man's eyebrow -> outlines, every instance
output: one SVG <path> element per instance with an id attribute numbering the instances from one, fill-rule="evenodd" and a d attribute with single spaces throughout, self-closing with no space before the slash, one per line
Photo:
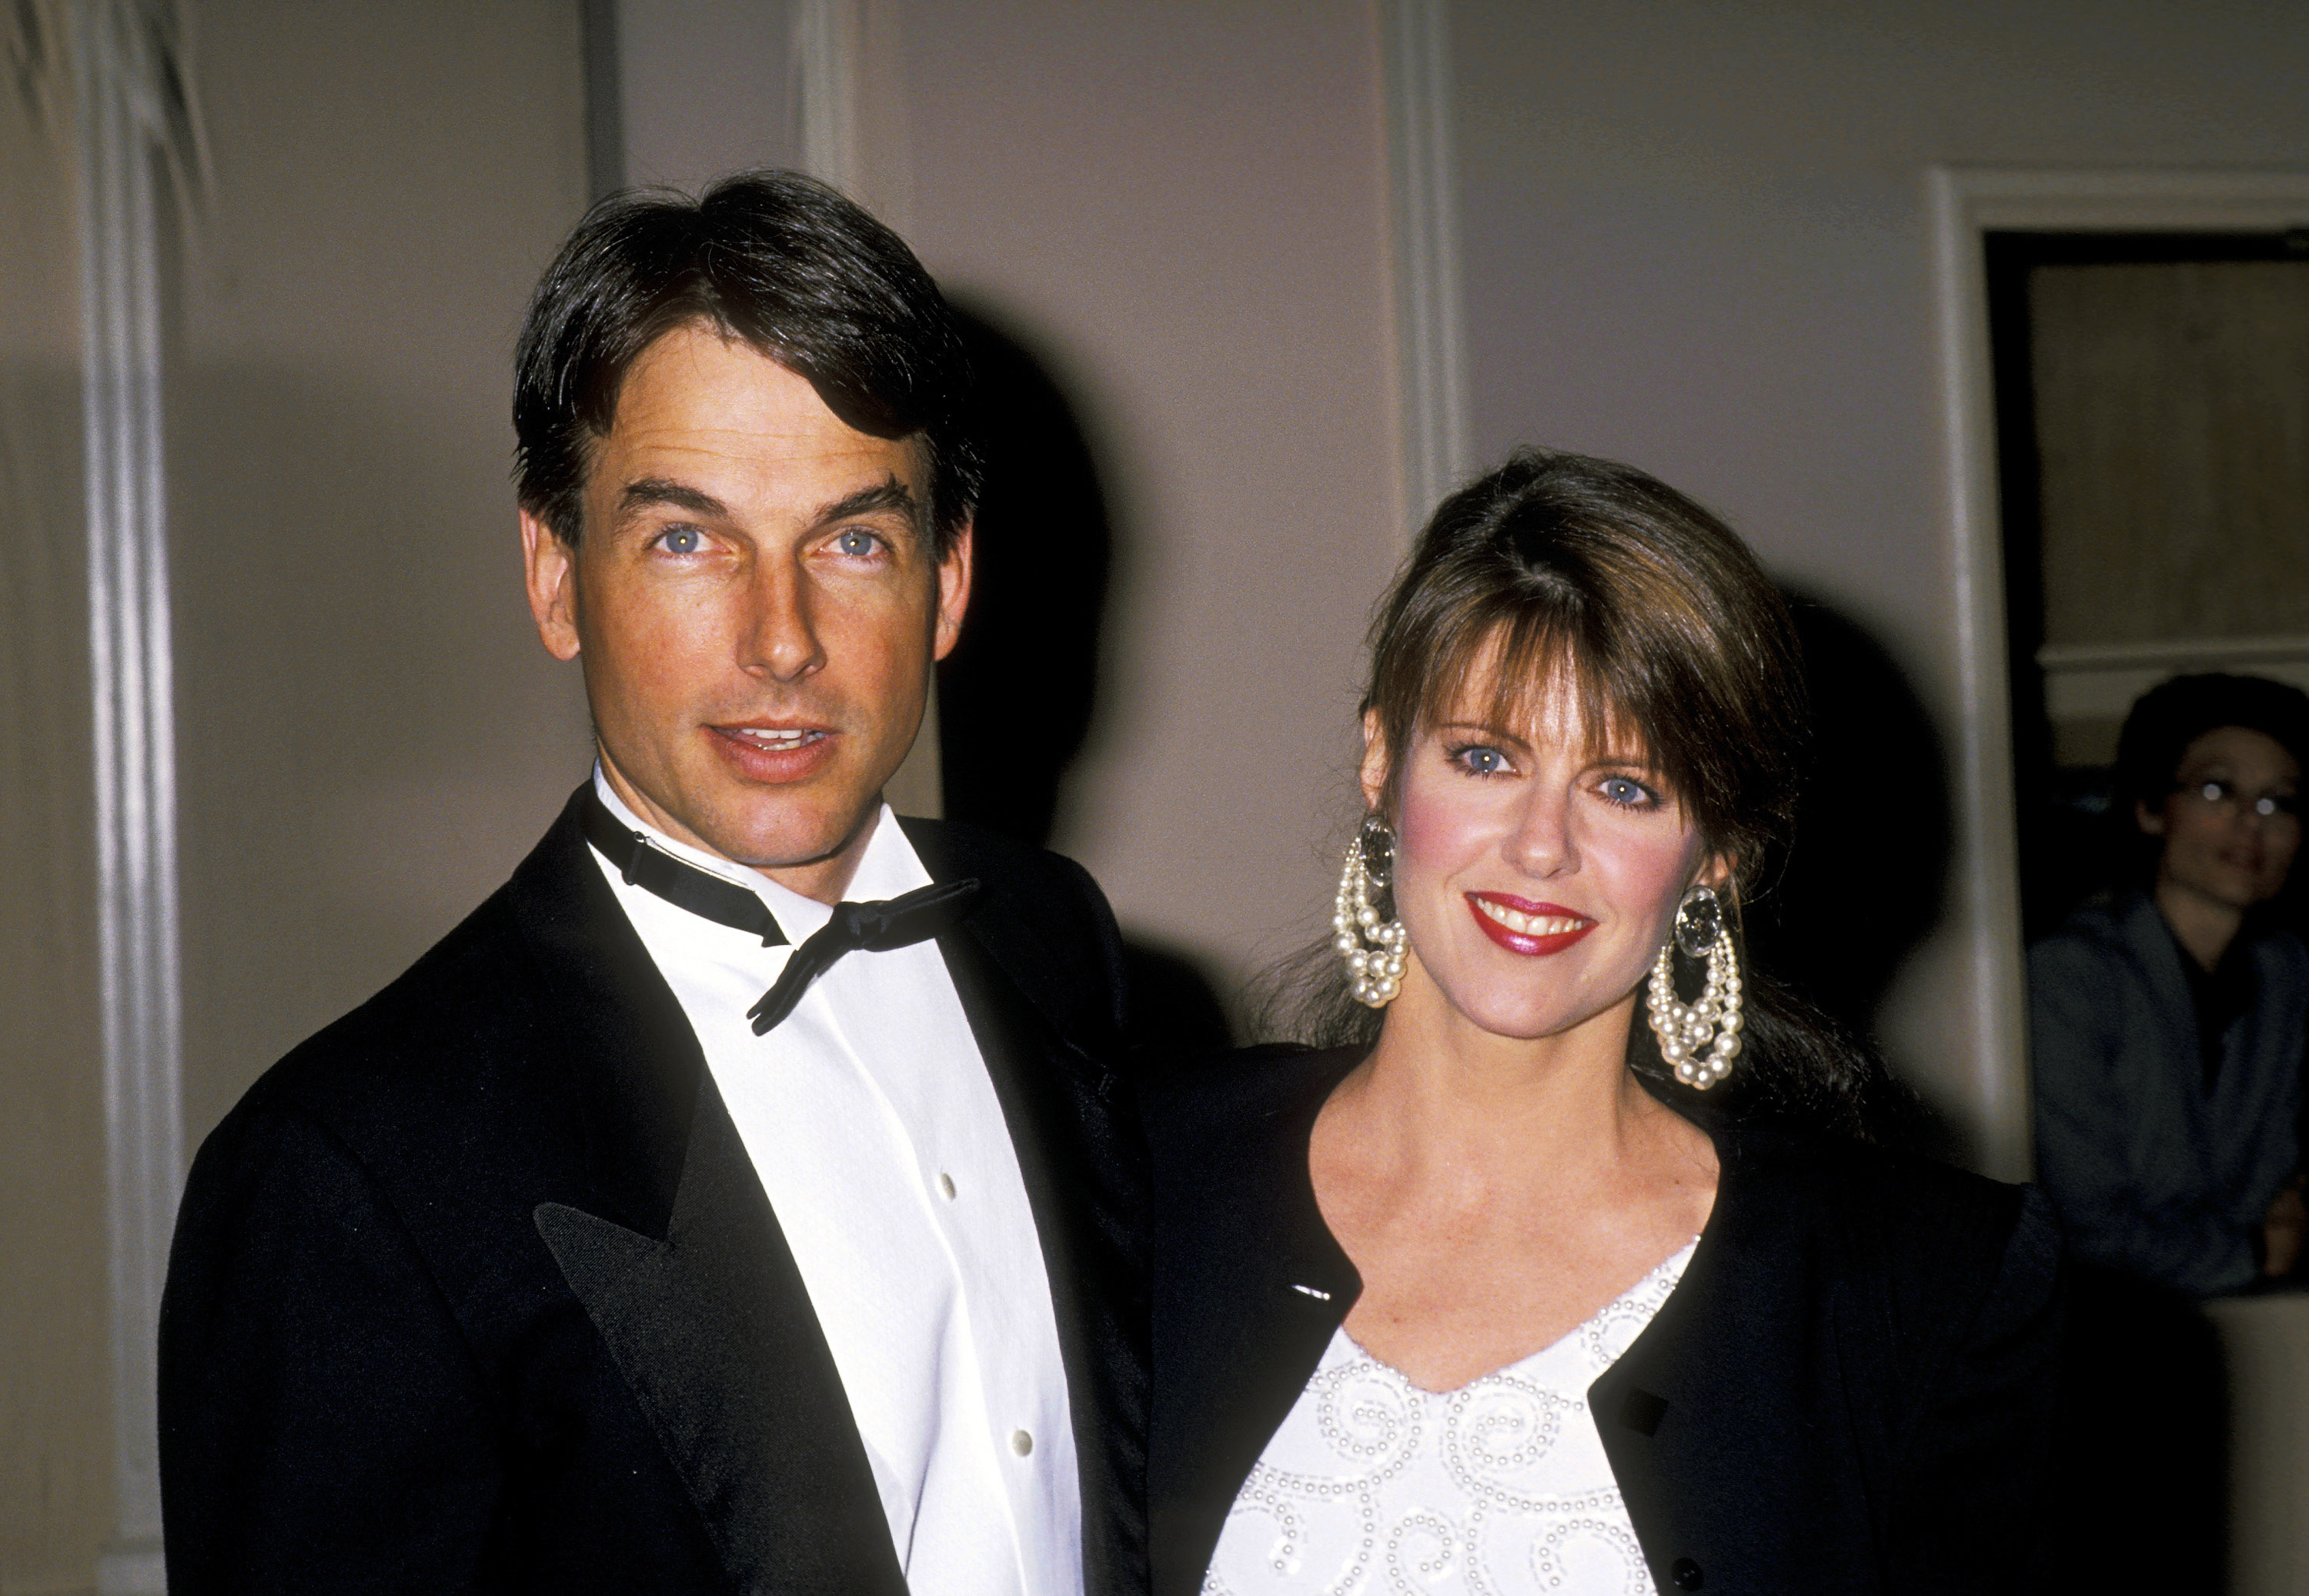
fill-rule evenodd
<path id="1" fill-rule="evenodd" d="M 727 519 L 728 510 L 722 502 L 696 488 L 666 478 L 643 478 L 628 483 L 620 494 L 619 509 L 621 514 L 646 505 L 661 505 L 684 510 L 698 515 Z"/>
<path id="2" fill-rule="evenodd" d="M 882 482 L 857 491 L 819 508 L 814 520 L 820 526 L 836 520 L 894 511 L 919 528 L 921 519 L 921 506 L 911 488 L 891 473 Z"/>

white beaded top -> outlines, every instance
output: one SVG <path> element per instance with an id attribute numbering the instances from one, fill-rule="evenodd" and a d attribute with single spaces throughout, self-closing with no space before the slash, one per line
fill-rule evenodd
<path id="1" fill-rule="evenodd" d="M 1639 1335 L 1680 1281 L 1696 1240 L 1556 1343 L 1451 1393 L 1427 1393 L 1336 1331 L 1309 1383 L 1250 1475 L 1228 1515 L 1203 1588 L 1206 1596 L 1312 1592 L 1344 1596 L 1548 1593 L 1552 1596 L 1651 1596 L 1654 1587 L 1587 1405 L 1587 1389 Z"/>

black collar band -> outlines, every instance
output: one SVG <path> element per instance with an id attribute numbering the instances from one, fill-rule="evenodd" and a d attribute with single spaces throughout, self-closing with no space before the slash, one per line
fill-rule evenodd
<path id="1" fill-rule="evenodd" d="M 581 825 L 587 841 L 614 866 L 627 884 L 636 885 L 688 911 L 721 925 L 758 936 L 764 946 L 783 945 L 790 941 L 765 904 L 754 893 L 673 857 L 650 841 L 644 833 L 620 823 L 589 782 L 581 808 Z"/>

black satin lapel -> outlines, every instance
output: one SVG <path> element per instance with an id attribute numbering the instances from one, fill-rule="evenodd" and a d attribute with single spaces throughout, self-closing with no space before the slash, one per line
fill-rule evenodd
<path id="1" fill-rule="evenodd" d="M 611 892 L 582 834 L 579 807 L 588 789 L 581 787 L 541 842 L 516 870 L 509 888 L 512 908 L 533 958 L 574 1091 L 583 1105 L 589 1181 L 599 1212 L 652 1237 L 662 1237 L 680 1178 L 705 1066 L 701 1048 L 683 1011 Z"/>
<path id="2" fill-rule="evenodd" d="M 872 1476 L 840 1378 L 794 1261 L 731 1117 L 709 1078 L 701 1083 L 688 1150 L 663 1242 L 566 1204 L 544 1203 L 535 1211 L 535 1225 L 649 1419 L 703 1516 L 726 1566 L 744 1592 L 904 1595 L 906 1589 Z"/>

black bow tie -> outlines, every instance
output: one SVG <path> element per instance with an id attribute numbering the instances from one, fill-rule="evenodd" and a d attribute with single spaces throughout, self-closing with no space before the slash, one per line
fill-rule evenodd
<path id="1" fill-rule="evenodd" d="M 966 912 L 982 891 L 977 879 L 964 879 L 915 889 L 889 901 L 837 902 L 826 925 L 806 939 L 793 953 L 773 987 L 748 1012 L 756 1035 L 765 1034 L 790 1014 L 812 981 L 847 953 L 859 950 L 885 952 L 927 941 Z"/>
<path id="2" fill-rule="evenodd" d="M 928 885 L 889 900 L 835 904 L 826 925 L 797 946 L 772 988 L 748 1011 L 755 1035 L 765 1035 L 791 1012 L 814 980 L 850 951 L 892 951 L 928 940 L 965 914 L 982 891 L 980 881 L 966 879 Z M 764 946 L 784 945 L 788 939 L 765 905 L 748 890 L 679 859 L 649 843 L 644 834 L 621 824 L 591 789 L 580 815 L 585 838 L 619 870 L 623 879 L 706 919 L 760 936 Z"/>

